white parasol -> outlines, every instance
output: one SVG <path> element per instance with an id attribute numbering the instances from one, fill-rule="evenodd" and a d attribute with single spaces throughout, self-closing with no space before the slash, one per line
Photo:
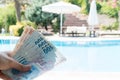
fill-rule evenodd
<path id="1" fill-rule="evenodd" d="M 96 25 L 100 24 L 98 22 L 97 10 L 96 5 L 96 1 L 94 0 L 91 2 L 90 9 L 90 10 L 88 18 L 88 23 L 91 27 L 91 30 L 93 30 L 95 25 Z"/>
<path id="2" fill-rule="evenodd" d="M 62 15 L 65 14 L 70 14 L 74 12 L 79 12 L 80 11 L 80 7 L 79 7 L 76 5 L 69 3 L 61 1 L 59 2 L 53 3 L 48 5 L 42 6 L 42 11 L 51 13 L 55 13 L 60 14 L 61 18 L 60 19 L 60 32 L 62 35 Z"/>

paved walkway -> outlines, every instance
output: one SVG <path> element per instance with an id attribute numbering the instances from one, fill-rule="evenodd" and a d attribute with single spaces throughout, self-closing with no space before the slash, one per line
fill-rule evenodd
<path id="1" fill-rule="evenodd" d="M 46 39 L 51 40 L 57 40 L 61 41 L 59 40 L 64 41 L 74 41 L 72 40 L 77 41 L 90 41 L 103 40 L 120 40 L 120 36 L 110 36 L 96 37 L 61 37 L 57 35 L 53 35 L 55 36 L 46 36 L 45 35 Z"/>
<path id="2" fill-rule="evenodd" d="M 54 72 L 50 71 L 50 72 L 45 73 L 37 78 L 33 80 L 120 80 L 120 71 L 119 73 L 115 72 L 110 73 L 112 72 Z"/>

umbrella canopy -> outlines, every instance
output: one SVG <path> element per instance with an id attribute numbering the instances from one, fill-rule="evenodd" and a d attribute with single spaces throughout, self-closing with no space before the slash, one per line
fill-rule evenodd
<path id="1" fill-rule="evenodd" d="M 78 5 L 73 5 L 73 4 L 61 1 L 59 2 L 58 2 L 51 4 L 43 6 L 42 9 L 43 11 L 53 13 L 62 14 L 60 13 L 65 14 L 70 14 L 71 13 L 80 11 L 80 7 L 76 6 Z"/>
<path id="2" fill-rule="evenodd" d="M 94 0 L 92 2 L 91 1 L 90 10 L 88 18 L 88 24 L 92 26 L 97 25 L 98 25 L 98 19 L 96 6 L 96 1 Z"/>
<path id="3" fill-rule="evenodd" d="M 61 1 L 59 2 L 53 3 L 48 5 L 42 6 L 42 11 L 52 13 L 60 14 L 61 18 L 60 19 L 60 33 L 62 33 L 62 14 L 70 14 L 75 12 L 79 12 L 80 11 L 80 7 L 79 7 L 76 5 L 69 3 Z"/>

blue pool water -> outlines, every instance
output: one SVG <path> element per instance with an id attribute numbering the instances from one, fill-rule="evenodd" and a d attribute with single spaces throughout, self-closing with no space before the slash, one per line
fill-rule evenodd
<path id="1" fill-rule="evenodd" d="M 52 70 L 59 71 L 70 71 L 87 72 L 120 72 L 120 51 L 119 53 L 120 47 L 120 40 L 101 40 L 97 41 L 51 41 L 58 49 L 67 59 L 65 62 L 59 65 Z M 9 40 L 5 39 L 6 40 L 2 39 L 0 41 L 0 49 L 1 51 L 8 50 L 12 50 L 15 46 L 16 42 L 17 44 L 17 39 L 11 39 L 13 40 L 7 39 Z"/>

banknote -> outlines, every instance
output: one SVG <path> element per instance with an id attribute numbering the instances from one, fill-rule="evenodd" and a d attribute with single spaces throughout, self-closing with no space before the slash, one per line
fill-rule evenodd
<path id="1" fill-rule="evenodd" d="M 26 28 L 26 29 L 23 33 L 21 37 L 16 45 L 15 50 L 14 48 L 14 53 L 17 53 L 12 57 L 20 63 L 25 65 L 30 64 L 32 69 L 27 72 L 21 72 L 15 69 L 11 69 L 9 70 L 3 71 L 3 73 L 9 76 L 14 80 L 31 80 L 39 76 L 45 72 L 50 70 L 56 66 L 58 64 L 66 60 L 66 59 L 58 50 L 53 44 L 49 41 L 40 33 L 36 30 L 30 29 L 29 31 L 29 28 Z"/>

